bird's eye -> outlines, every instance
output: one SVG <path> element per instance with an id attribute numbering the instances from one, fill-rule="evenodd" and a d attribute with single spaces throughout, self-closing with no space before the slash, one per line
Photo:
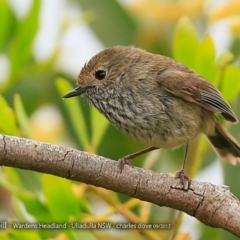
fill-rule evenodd
<path id="1" fill-rule="evenodd" d="M 106 75 L 106 71 L 103 70 L 99 70 L 95 72 L 95 78 L 99 80 L 103 80 L 104 79 Z"/>

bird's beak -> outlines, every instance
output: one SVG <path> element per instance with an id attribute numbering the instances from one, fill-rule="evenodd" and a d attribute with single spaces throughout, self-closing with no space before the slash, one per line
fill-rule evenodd
<path id="1" fill-rule="evenodd" d="M 74 89 L 62 97 L 65 98 L 63 99 L 69 98 L 83 94 L 86 90 L 86 88 L 78 87 Z"/>

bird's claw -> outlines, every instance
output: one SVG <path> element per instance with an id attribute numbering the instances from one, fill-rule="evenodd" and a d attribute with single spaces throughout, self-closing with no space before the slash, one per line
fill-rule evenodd
<path id="1" fill-rule="evenodd" d="M 175 188 L 182 189 L 186 191 L 188 190 L 190 185 L 190 181 L 191 181 L 185 173 L 183 169 L 181 169 L 178 173 L 177 171 L 175 178 L 179 179 L 179 182 L 175 183 L 173 187 Z"/>
<path id="2" fill-rule="evenodd" d="M 124 167 L 126 164 L 130 166 L 134 166 L 133 163 L 132 159 L 130 158 L 124 157 L 122 158 L 121 158 L 118 160 L 119 164 L 120 173 L 122 173 L 122 170 L 123 172 Z"/>

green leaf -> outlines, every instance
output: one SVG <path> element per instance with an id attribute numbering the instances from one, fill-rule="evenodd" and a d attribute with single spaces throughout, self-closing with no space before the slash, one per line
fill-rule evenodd
<path id="1" fill-rule="evenodd" d="M 0 230 L 0 239 L 3 240 L 10 240 L 12 239 L 8 236 L 8 232 L 7 231 L 3 231 L 3 228 L 1 232 Z"/>
<path id="2" fill-rule="evenodd" d="M 109 124 L 109 123 L 104 116 L 97 111 L 93 106 L 91 109 L 91 120 L 92 136 L 92 144 L 94 147 L 98 147 L 103 136 L 106 131 Z"/>
<path id="3" fill-rule="evenodd" d="M 43 204 L 38 198 L 38 197 L 32 194 L 33 195 L 22 194 L 18 194 L 17 197 L 18 200 L 22 201 L 28 213 L 31 215 L 39 222 L 53 221 L 53 218 L 52 220 L 51 215 L 46 205 Z"/>
<path id="4" fill-rule="evenodd" d="M 122 6 L 118 1 L 108 0 L 101 1 L 97 0 L 82 0 L 78 2 L 84 11 L 91 11 L 93 16 L 92 20 L 89 24 L 92 29 L 98 38 L 102 41 L 105 46 L 122 45 L 130 45 L 134 43 L 135 39 L 135 35 L 137 28 L 135 23 L 133 19 Z"/>
<path id="5" fill-rule="evenodd" d="M 222 238 L 222 234 L 220 229 L 213 228 L 205 225 L 204 224 L 200 224 L 198 229 L 200 234 L 199 235 L 198 240 L 215 239 L 223 240 L 224 239 L 228 239 L 226 238 Z M 224 230 L 221 231 L 224 232 Z"/>
<path id="6" fill-rule="evenodd" d="M 82 144 L 84 149 L 87 149 L 90 144 L 89 143 L 89 135 L 87 129 L 87 127 L 83 112 L 77 98 L 69 98 L 71 99 L 63 100 L 64 102 L 74 129 L 80 143 L 81 144 Z M 62 78 L 58 78 L 56 81 L 56 86 L 60 96 L 63 96 L 68 92 L 72 90 L 72 85 L 66 80 Z"/>
<path id="7" fill-rule="evenodd" d="M 26 62 L 31 60 L 32 56 L 31 52 L 32 50 L 32 45 L 34 41 L 39 25 L 39 17 L 41 2 L 41 0 L 34 0 L 36 1 L 32 1 L 32 7 L 29 11 L 27 16 L 22 20 L 21 20 L 17 26 L 16 32 L 14 37 L 10 51 L 10 56 L 12 72 L 12 80 L 15 81 L 20 77 L 18 76 L 17 75 L 19 70 L 21 70 L 20 68 L 26 64 Z"/>
<path id="8" fill-rule="evenodd" d="M 221 91 L 225 99 L 230 102 L 235 99 L 240 92 L 240 80 L 239 82 L 240 76 L 240 68 L 230 65 L 228 65 L 225 69 L 223 76 Z"/>
<path id="9" fill-rule="evenodd" d="M 216 78 L 216 74 L 217 70 L 215 62 L 215 48 L 214 43 L 211 37 L 209 36 L 207 36 L 200 44 L 197 50 L 196 55 L 195 65 L 194 70 L 199 74 L 209 81 L 213 83 Z"/>
<path id="10" fill-rule="evenodd" d="M 73 236 L 74 234 L 75 239 L 82 239 L 93 240 L 97 240 L 98 238 L 91 232 L 87 230 L 83 229 L 80 230 L 82 231 L 73 231 Z M 110 240 L 109 236 L 108 237 Z"/>
<path id="11" fill-rule="evenodd" d="M 3 52 L 4 45 L 8 43 L 10 35 L 11 35 L 14 29 L 14 26 L 16 22 L 16 18 L 12 11 L 12 10 L 9 5 L 7 0 L 1 0 L 0 3 L 0 42 L 0 52 Z"/>
<path id="12" fill-rule="evenodd" d="M 17 240 L 41 240 L 43 239 L 39 236 L 38 232 L 31 229 L 22 229 L 24 230 L 18 229 L 14 229 L 12 228 L 9 232 L 9 234 L 10 238 L 8 239 Z"/>
<path id="13" fill-rule="evenodd" d="M 15 116 L 13 111 L 8 105 L 4 98 L 0 95 L 0 130 L 3 134 L 4 133 L 12 135 L 17 135 L 18 133 L 17 124 L 16 126 Z"/>
<path id="14" fill-rule="evenodd" d="M 81 216 L 80 215 L 80 209 L 77 198 L 74 194 L 72 189 L 72 185 L 70 181 L 65 179 L 56 177 L 49 175 L 44 175 L 43 178 L 43 191 L 45 195 L 46 199 L 46 205 L 47 205 L 52 216 L 55 221 L 60 222 L 69 222 L 72 217 L 75 217 L 75 219 L 79 220 Z"/>
<path id="15" fill-rule="evenodd" d="M 6 189 L 11 193 L 14 195 L 15 195 L 21 192 L 21 182 L 16 173 L 14 168 L 10 168 L 4 167 L 4 172 L 1 172 L 0 177 L 0 185 Z"/>
<path id="16" fill-rule="evenodd" d="M 185 17 L 180 19 L 176 26 L 175 32 L 173 40 L 173 55 L 175 60 L 179 61 L 189 67 L 193 69 L 194 69 L 195 63 L 195 55 L 199 44 L 198 35 L 196 30 L 191 22 L 188 18 Z"/>
<path id="17" fill-rule="evenodd" d="M 4 183 L 5 182 L 9 184 L 13 184 L 15 186 L 19 186 L 17 187 L 21 186 L 21 181 L 18 174 L 17 173 L 15 168 L 4 167 L 4 172 L 0 174 L 0 182 Z"/>
<path id="18" fill-rule="evenodd" d="M 231 189 L 231 193 L 237 198 L 240 199 L 240 197 L 239 184 L 235 184 L 240 182 L 240 173 L 239 175 L 240 168 L 240 164 L 233 165 L 228 163 L 224 161 L 223 164 L 222 168 L 224 173 L 224 185 L 229 186 L 229 189 Z M 235 240 L 239 240 L 239 237 L 235 236 L 234 236 L 229 232 L 222 230 L 221 239 L 228 239 Z M 238 137 L 239 132 L 239 128 L 236 128 L 236 131 L 232 133 L 234 133 L 234 137 Z M 212 239 L 220 239 L 218 238 L 209 238 Z M 207 239 L 206 237 L 205 239 Z"/>
<path id="19" fill-rule="evenodd" d="M 223 69 L 234 59 L 234 54 L 228 50 L 225 50 L 225 52 L 224 50 L 218 58 L 217 61 L 217 67 L 222 70 Z"/>
<path id="20" fill-rule="evenodd" d="M 30 123 L 22 103 L 20 95 L 16 94 L 15 93 L 14 100 L 14 107 L 17 118 L 18 121 L 21 128 L 24 132 L 26 137 L 31 138 L 31 134 Z"/>

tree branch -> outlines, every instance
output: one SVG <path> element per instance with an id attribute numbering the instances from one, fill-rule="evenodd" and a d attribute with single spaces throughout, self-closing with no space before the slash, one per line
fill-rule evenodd
<path id="1" fill-rule="evenodd" d="M 218 228 L 222 228 L 240 237 L 240 201 L 230 192 L 226 186 L 217 186 L 210 183 L 205 183 L 192 181 L 187 192 L 179 188 L 179 180 L 166 174 L 159 173 L 135 167 L 125 166 L 124 170 L 120 174 L 118 162 L 109 159 L 73 149 L 21 138 L 3 135 L 0 134 L 0 165 L 13 167 L 45 173 L 101 187 L 128 195 L 135 198 L 162 206 L 173 208 L 184 212 L 196 218 L 207 225 Z"/>

